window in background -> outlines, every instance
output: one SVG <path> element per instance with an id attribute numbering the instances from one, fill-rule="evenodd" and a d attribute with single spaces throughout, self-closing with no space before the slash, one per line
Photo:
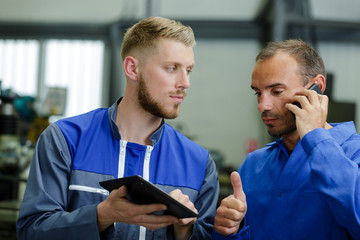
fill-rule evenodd
<path id="1" fill-rule="evenodd" d="M 44 41 L 32 40 L 0 40 L 0 77 L 2 90 L 10 90 L 16 94 L 22 96 L 30 96 L 34 97 L 39 101 L 46 101 L 45 96 L 52 98 L 46 103 L 57 101 L 65 95 L 65 106 L 64 111 L 60 111 L 64 117 L 80 114 L 91 110 L 101 106 L 102 81 L 103 75 L 104 44 L 102 41 L 82 40 L 48 40 Z M 43 104 L 37 104 L 40 115 L 49 114 L 48 108 Z"/>
<path id="2" fill-rule="evenodd" d="M 11 91 L 21 96 L 27 95 L 34 96 L 36 95 L 37 85 L 37 81 L 39 49 L 39 41 L 33 40 L 0 40 L 0 79 L 2 83 L 1 90 L 6 90 L 11 89 Z"/>
<path id="3" fill-rule="evenodd" d="M 80 114 L 101 106 L 102 79 L 103 73 L 103 65 L 104 43 L 100 41 L 68 40 L 49 40 L 46 42 L 45 53 L 45 60 L 44 83 L 47 88 L 61 88 L 66 89 L 66 108 L 64 115 L 69 116 Z"/>

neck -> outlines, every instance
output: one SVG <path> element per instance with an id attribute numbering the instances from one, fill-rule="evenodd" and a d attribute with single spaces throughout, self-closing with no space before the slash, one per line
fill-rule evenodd
<path id="1" fill-rule="evenodd" d="M 141 109 L 136 101 L 132 99 L 128 99 L 124 97 L 117 107 L 116 123 L 119 129 L 121 139 L 131 142 L 137 143 L 143 145 L 151 145 L 152 143 L 150 139 L 151 135 L 161 126 L 162 118 L 156 117 Z"/>
<path id="2" fill-rule="evenodd" d="M 300 138 L 299 134 L 298 133 L 296 129 L 293 133 L 289 134 L 283 136 L 283 140 L 286 147 L 289 152 L 291 153 L 294 149 Z"/>

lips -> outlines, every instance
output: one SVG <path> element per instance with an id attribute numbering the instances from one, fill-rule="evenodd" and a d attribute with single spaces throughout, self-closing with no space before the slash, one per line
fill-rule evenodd
<path id="1" fill-rule="evenodd" d="M 276 120 L 276 118 L 272 118 L 264 117 L 262 119 L 265 124 L 273 124 Z"/>
<path id="2" fill-rule="evenodd" d="M 181 103 L 184 99 L 185 97 L 182 95 L 177 95 L 175 96 L 171 96 L 172 99 L 177 102 Z"/>

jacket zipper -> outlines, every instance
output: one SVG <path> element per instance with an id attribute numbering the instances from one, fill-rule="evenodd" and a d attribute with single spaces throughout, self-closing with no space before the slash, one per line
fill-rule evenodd
<path id="1" fill-rule="evenodd" d="M 125 140 L 120 140 L 119 162 L 118 165 L 118 178 L 120 178 L 124 176 L 125 161 L 126 151 L 127 141 Z M 148 181 L 149 180 L 150 168 L 150 158 L 153 147 L 151 146 L 147 146 L 144 160 L 143 173 L 143 178 Z M 139 240 L 145 240 L 146 238 L 146 228 L 141 226 L 139 226 Z M 116 223 L 114 223 L 114 224 L 116 228 Z"/>
<path id="2" fill-rule="evenodd" d="M 153 147 L 148 145 L 146 149 L 146 152 L 144 160 L 143 173 L 143 178 L 148 181 L 149 181 L 150 167 L 150 159 L 151 153 L 153 149 Z M 141 226 L 140 227 L 139 240 L 145 240 L 146 238 L 146 228 Z"/>
<path id="3" fill-rule="evenodd" d="M 125 140 L 120 140 L 120 149 L 119 154 L 118 171 L 118 178 L 122 178 L 124 175 L 125 161 L 126 151 L 127 141 Z"/>

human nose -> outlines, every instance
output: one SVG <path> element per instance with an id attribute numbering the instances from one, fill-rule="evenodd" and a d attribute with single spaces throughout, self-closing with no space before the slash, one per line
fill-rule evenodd
<path id="1" fill-rule="evenodd" d="M 261 112 L 261 113 L 272 109 L 273 106 L 270 96 L 265 95 L 267 94 L 262 94 L 258 99 L 258 111 Z"/>
<path id="2" fill-rule="evenodd" d="M 189 73 L 186 69 L 185 71 L 181 71 L 181 72 L 178 76 L 176 86 L 176 88 L 187 89 L 190 87 L 190 82 Z"/>

